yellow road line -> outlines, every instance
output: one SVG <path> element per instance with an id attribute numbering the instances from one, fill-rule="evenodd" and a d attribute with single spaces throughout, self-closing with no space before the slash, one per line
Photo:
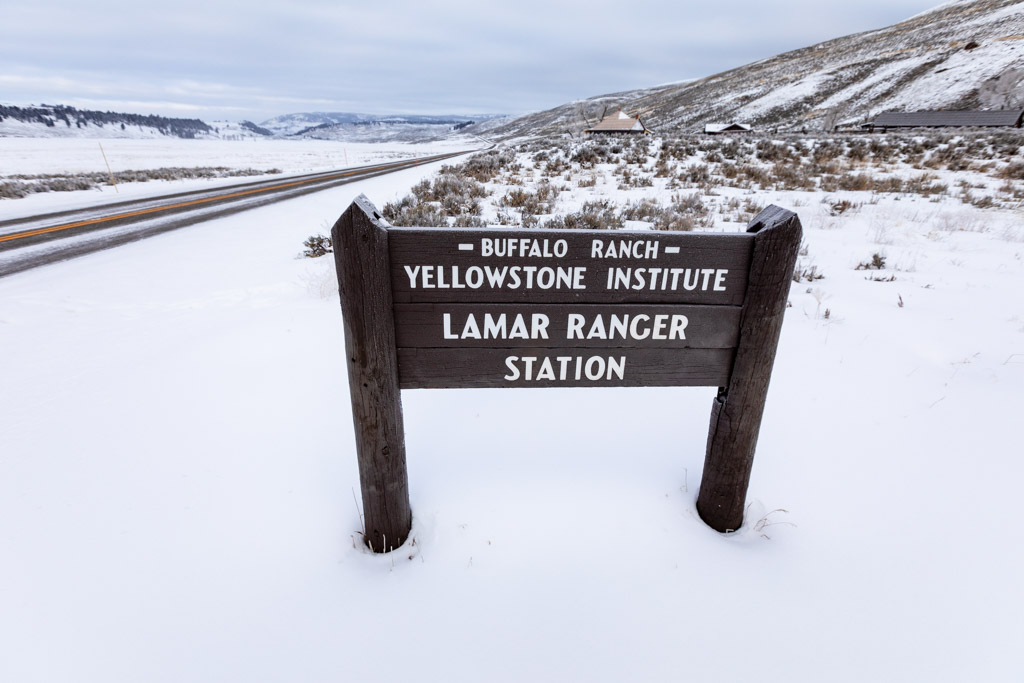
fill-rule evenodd
<path id="1" fill-rule="evenodd" d="M 314 182 L 334 179 L 373 171 L 393 166 L 412 165 L 417 165 L 424 160 L 415 160 L 408 162 L 399 162 L 395 164 L 387 164 L 334 175 L 322 176 L 299 181 L 221 195 L 118 214 L 104 217 L 0 236 L 0 243 L 84 226 L 163 211 L 249 195 L 272 190 L 287 188 Z"/>

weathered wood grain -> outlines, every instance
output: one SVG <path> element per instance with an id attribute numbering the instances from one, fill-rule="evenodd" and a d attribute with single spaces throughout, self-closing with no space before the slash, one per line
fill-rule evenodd
<path id="1" fill-rule="evenodd" d="M 657 303 L 738 305 L 742 303 L 753 240 L 749 234 L 596 231 L 590 230 L 540 230 L 389 228 L 389 236 L 394 302 L 400 303 L 460 302 L 465 303 Z M 530 276 L 525 268 L 585 268 L 582 281 L 586 289 L 525 287 L 508 287 L 513 277 L 508 275 L 505 286 L 495 287 L 488 281 L 476 288 L 466 286 L 466 273 L 470 267 L 497 269 L 516 269 L 524 281 Z M 484 240 L 534 240 L 546 246 L 547 256 L 484 256 L 481 245 Z M 604 244 L 657 244 L 656 258 L 594 258 L 592 249 L 594 240 L 602 240 Z M 723 282 L 726 291 L 705 291 L 699 287 L 691 290 L 684 288 L 688 277 L 692 280 L 699 271 L 728 270 Z M 607 289 L 608 271 L 612 268 L 641 268 L 643 280 L 632 279 L 629 288 Z M 407 268 L 430 266 L 439 269 L 444 281 L 435 278 L 430 288 L 413 287 Z M 674 274 L 676 288 L 660 289 L 665 268 L 682 271 Z M 564 240 L 567 246 L 566 255 L 556 258 L 553 246 L 557 240 Z M 666 253 L 668 247 L 679 248 L 679 253 Z M 652 278 L 659 281 L 654 289 L 649 288 Z M 455 281 L 455 267 L 462 282 Z M 460 245 L 473 248 L 463 250 Z"/>
<path id="2" fill-rule="evenodd" d="M 727 384 L 723 385 L 713 405 L 703 475 L 697 502 L 698 513 L 709 526 L 721 532 L 739 529 L 743 519 L 745 499 L 775 356 L 802 233 L 801 223 L 795 213 L 771 205 L 756 217 L 747 229 L 755 235 L 746 295 L 741 314 L 739 340 L 732 372 Z"/>
<path id="3" fill-rule="evenodd" d="M 393 320 L 387 231 L 378 221 L 379 215 L 369 200 L 360 195 L 331 229 L 345 332 L 345 346 L 364 515 L 364 536 L 367 544 L 374 552 L 386 552 L 403 544 L 409 534 L 412 522 L 406 465 L 404 431 Z"/>
<path id="4" fill-rule="evenodd" d="M 401 387 L 407 389 L 430 388 L 477 388 L 594 387 L 719 386 L 727 382 L 734 355 L 733 349 L 615 349 L 522 348 L 518 349 L 398 349 Z M 601 358 L 591 369 L 596 375 L 599 367 L 605 370 L 599 379 L 589 379 L 586 372 L 588 359 Z M 540 378 L 545 358 L 549 361 L 555 378 Z M 621 377 L 613 375 L 610 359 L 625 366 Z M 507 379 L 514 374 L 507 364 L 507 358 L 520 359 L 513 363 L 519 373 L 518 379 Z M 532 372 L 533 379 L 526 379 L 526 372 Z M 575 358 L 581 358 L 579 367 Z M 564 366 L 565 379 L 561 378 Z"/>
<path id="5" fill-rule="evenodd" d="M 399 348 L 473 348 L 548 347 L 627 348 L 732 348 L 737 344 L 741 308 L 737 306 L 544 304 L 528 305 L 493 304 L 394 304 L 396 338 Z M 501 323 L 507 337 L 519 321 L 519 337 L 506 338 L 489 334 L 484 322 Z M 522 329 L 532 333 L 537 315 L 544 316 L 546 337 L 522 339 Z M 454 336 L 461 337 L 470 314 L 479 329 L 481 338 L 445 338 Z M 638 339 L 631 334 L 632 327 L 627 328 L 626 338 L 622 338 L 621 329 L 611 330 L 613 317 L 631 327 L 635 319 Z M 570 316 L 582 316 L 583 326 L 573 326 L 574 339 L 568 339 Z M 600 329 L 594 325 L 598 318 L 610 338 L 599 339 Z M 671 325 L 677 322 L 686 323 L 682 332 L 673 334 Z M 582 328 L 584 338 L 578 338 Z M 449 316 L 446 330 L 445 315 Z"/>

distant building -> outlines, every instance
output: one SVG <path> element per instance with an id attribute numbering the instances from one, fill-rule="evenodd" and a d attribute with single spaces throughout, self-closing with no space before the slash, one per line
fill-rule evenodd
<path id="1" fill-rule="evenodd" d="M 731 133 L 741 133 L 752 132 L 752 127 L 748 125 L 737 123 L 723 123 L 721 124 L 706 124 L 704 128 L 704 133 L 712 135 Z"/>
<path id="2" fill-rule="evenodd" d="M 638 117 L 632 117 L 619 110 L 617 113 L 606 116 L 602 121 L 593 127 L 585 130 L 586 133 L 596 133 L 600 134 L 609 133 L 636 133 L 645 134 L 649 132 Z"/>
<path id="3" fill-rule="evenodd" d="M 870 131 L 879 130 L 883 132 L 890 129 L 950 127 L 1022 127 L 1023 109 L 1009 110 L 979 111 L 942 111 L 886 112 L 879 115 L 873 120 L 860 126 Z"/>

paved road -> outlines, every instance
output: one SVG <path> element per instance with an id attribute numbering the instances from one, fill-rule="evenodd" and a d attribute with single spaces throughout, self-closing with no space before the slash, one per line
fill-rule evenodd
<path id="1" fill-rule="evenodd" d="M 414 159 L 326 172 L 242 183 L 229 186 L 109 204 L 82 210 L 66 211 L 5 221 L 0 221 L 0 277 L 43 265 L 108 248 L 200 222 L 363 179 L 457 156 L 467 152 L 456 152 Z"/>

